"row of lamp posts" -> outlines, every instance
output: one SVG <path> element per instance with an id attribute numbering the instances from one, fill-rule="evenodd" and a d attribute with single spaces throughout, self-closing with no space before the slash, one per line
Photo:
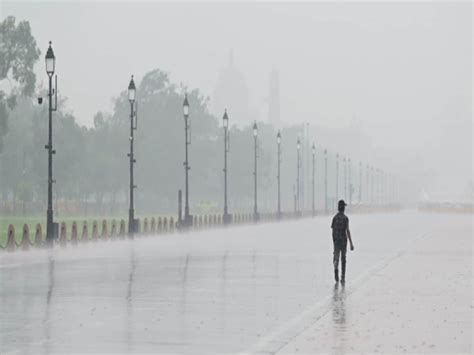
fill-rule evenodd
<path id="1" fill-rule="evenodd" d="M 46 70 L 49 81 L 48 97 L 49 101 L 49 114 L 48 143 L 45 147 L 48 152 L 48 195 L 46 240 L 50 246 L 58 234 L 58 224 L 54 223 L 52 203 L 52 185 L 55 181 L 53 180 L 52 157 L 56 152 L 53 148 L 52 133 L 52 112 L 57 110 L 57 75 L 55 79 L 55 88 L 53 89 L 53 76 L 55 72 L 55 56 L 50 42 L 45 58 Z M 132 74 L 128 89 L 128 97 L 130 105 L 130 150 L 128 154 L 130 167 L 129 205 L 128 235 L 132 238 L 138 227 L 138 222 L 135 218 L 134 209 L 134 189 L 138 186 L 134 185 L 134 166 L 136 162 L 134 155 L 134 132 L 138 126 L 136 88 Z M 193 219 L 189 209 L 189 169 L 188 149 L 191 142 L 190 135 L 189 102 L 186 94 L 183 104 L 183 111 L 185 130 L 185 159 L 184 163 L 185 175 L 185 199 L 184 216 L 182 219 L 180 207 L 180 227 L 189 228 L 192 224 Z M 229 118 L 226 109 L 223 118 L 224 140 L 224 223 L 227 224 L 232 220 L 228 210 L 227 171 L 227 155 L 229 151 Z M 254 149 L 254 206 L 253 217 L 256 222 L 259 218 L 257 192 L 258 130 L 257 121 L 253 125 Z M 277 217 L 282 217 L 281 202 L 281 131 L 277 132 L 277 178 L 278 188 Z M 299 137 L 297 143 L 297 176 L 295 198 L 295 210 L 298 216 L 302 213 L 299 200 L 300 192 L 301 142 Z M 374 190 L 374 166 L 366 165 L 366 195 L 372 197 L 369 202 L 375 202 L 374 197 L 377 193 L 380 197 L 382 192 Z M 349 200 L 351 204 L 353 188 L 351 182 L 351 159 L 343 158 L 344 170 L 344 196 L 347 196 L 347 185 L 349 187 Z M 325 191 L 324 208 L 328 212 L 328 163 L 327 150 L 324 149 L 324 187 Z M 312 213 L 315 214 L 315 146 L 313 143 L 312 148 Z M 336 154 L 336 196 L 338 196 L 339 180 L 339 154 Z M 359 200 L 362 200 L 362 163 L 359 163 Z M 378 179 L 382 181 L 384 174 L 380 169 L 375 169 Z M 372 184 L 369 184 L 369 173 L 372 173 Z M 42 98 L 38 98 L 38 102 L 42 104 Z M 350 185 L 347 184 L 347 177 Z M 346 162 L 349 166 L 348 171 Z"/>

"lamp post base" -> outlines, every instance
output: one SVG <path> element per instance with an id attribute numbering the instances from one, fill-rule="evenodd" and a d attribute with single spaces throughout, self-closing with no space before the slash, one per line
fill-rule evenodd
<path id="1" fill-rule="evenodd" d="M 259 221 L 260 218 L 260 214 L 258 212 L 254 212 L 253 217 L 255 223 Z"/>
<path id="2" fill-rule="evenodd" d="M 179 228 L 182 229 L 188 229 L 192 227 L 193 223 L 193 216 L 191 215 L 185 215 L 183 219 L 182 218 L 180 225 L 179 223 Z"/>
<path id="3" fill-rule="evenodd" d="M 223 224 L 226 225 L 230 224 L 232 221 L 232 215 L 227 213 L 223 215 Z"/>

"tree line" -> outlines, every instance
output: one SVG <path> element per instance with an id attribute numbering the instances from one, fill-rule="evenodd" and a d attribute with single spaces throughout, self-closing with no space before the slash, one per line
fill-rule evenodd
<path id="1" fill-rule="evenodd" d="M 136 209 L 138 214 L 167 212 L 176 213 L 178 204 L 178 190 L 184 187 L 184 123 L 181 106 L 186 91 L 190 104 L 191 134 L 190 159 L 190 195 L 192 210 L 203 212 L 221 210 L 223 201 L 223 137 L 222 118 L 213 116 L 209 110 L 209 99 L 198 89 L 189 88 L 172 82 L 168 73 L 159 69 L 154 69 L 145 74 L 137 86 L 138 114 L 138 128 L 135 139 L 136 159 L 135 175 L 138 188 L 136 192 Z M 48 104 L 38 105 L 37 96 L 47 97 L 46 93 L 37 89 L 33 66 L 41 56 L 27 21 L 16 24 L 14 17 L 7 17 L 0 26 L 1 41 L 0 52 L 1 74 L 0 81 L 15 83 L 9 92 L 0 91 L 0 191 L 3 213 L 43 213 L 45 204 L 47 188 L 47 156 L 44 146 L 47 140 Z M 98 214 L 126 214 L 129 168 L 127 157 L 129 146 L 130 108 L 126 91 L 129 75 L 124 75 L 124 91 L 116 93 L 112 113 L 99 112 L 94 116 L 92 128 L 80 125 L 74 115 L 66 110 L 66 93 L 60 93 L 57 111 L 53 113 L 53 142 L 56 153 L 53 162 L 55 213 L 68 213 L 77 215 Z M 228 112 L 230 120 L 230 152 L 228 158 L 229 210 L 250 211 L 253 205 L 253 138 L 251 126 L 239 127 L 232 124 L 232 112 Z M 263 212 L 274 210 L 276 205 L 276 178 L 277 170 L 276 127 L 259 121 L 258 172 L 259 206 Z M 296 141 L 302 127 L 295 125 L 282 128 L 282 207 L 287 210 L 293 208 L 293 192 L 296 175 Z M 317 158 L 317 186 L 318 204 L 322 206 L 322 149 L 318 147 Z M 306 176 L 310 176 L 310 167 L 306 167 Z"/>

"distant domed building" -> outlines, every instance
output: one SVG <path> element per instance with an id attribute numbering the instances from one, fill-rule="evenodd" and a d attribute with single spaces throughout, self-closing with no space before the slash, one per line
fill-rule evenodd
<path id="1" fill-rule="evenodd" d="M 243 74 L 235 65 L 234 62 L 233 53 L 231 52 L 227 66 L 221 70 L 218 76 L 212 103 L 212 111 L 217 117 L 221 117 L 225 109 L 227 110 L 232 124 L 244 125 L 252 121 L 252 117 L 249 114 L 249 97 L 247 84 Z"/>

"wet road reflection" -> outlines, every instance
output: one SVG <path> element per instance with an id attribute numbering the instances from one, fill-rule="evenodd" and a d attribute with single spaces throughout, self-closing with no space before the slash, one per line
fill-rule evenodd
<path id="1" fill-rule="evenodd" d="M 48 257 L 48 285 L 46 297 L 46 301 L 45 314 L 43 323 L 44 337 L 44 353 L 50 353 L 51 331 L 51 302 L 53 294 L 55 279 L 54 280 L 55 274 L 55 262 L 54 257 L 51 253 Z"/>
<path id="2" fill-rule="evenodd" d="M 334 345 L 333 349 L 335 354 L 346 354 L 346 348 L 345 346 L 347 337 L 346 320 L 346 312 L 345 303 L 346 299 L 345 286 L 342 284 L 336 283 L 334 286 L 331 306 L 332 308 L 333 331 L 333 335 L 334 339 L 333 342 Z"/>
<path id="3" fill-rule="evenodd" d="M 129 249 L 130 259 L 130 269 L 128 278 L 128 282 L 126 298 L 127 310 L 127 315 L 125 324 L 127 331 L 127 342 L 126 340 L 127 347 L 127 351 L 132 354 L 133 350 L 132 348 L 133 340 L 133 302 L 132 304 L 133 296 L 133 286 L 134 276 L 136 268 L 136 262 L 135 255 L 134 246 L 135 245 L 131 244 Z"/>
<path id="4" fill-rule="evenodd" d="M 2 255 L 0 265 L 0 353 L 11 351 L 34 354 L 75 352 L 80 353 L 138 353 L 142 352 L 202 354 L 244 351 L 277 328 L 320 300 L 331 298 L 335 351 L 343 354 L 346 350 L 347 328 L 346 293 L 343 287 L 334 288 L 331 257 L 332 246 L 327 217 L 312 220 L 253 226 L 180 235 L 140 238 L 133 242 L 125 241 L 90 243 L 82 246 L 49 252 L 44 250 Z M 362 273 L 376 263 L 393 254 L 394 249 L 401 248 L 422 232 L 424 224 L 408 215 L 378 215 L 376 223 L 383 223 L 386 234 L 391 241 L 389 246 L 372 227 L 373 216 L 359 216 L 351 221 L 358 252 L 348 255 L 348 286 L 352 276 Z"/>

